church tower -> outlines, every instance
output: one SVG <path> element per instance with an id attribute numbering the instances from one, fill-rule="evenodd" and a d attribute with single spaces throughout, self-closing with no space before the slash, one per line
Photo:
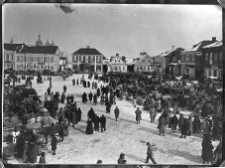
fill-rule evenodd
<path id="1" fill-rule="evenodd" d="M 41 41 L 41 37 L 39 33 L 38 40 L 36 42 L 36 46 L 43 46 L 43 42 Z"/>

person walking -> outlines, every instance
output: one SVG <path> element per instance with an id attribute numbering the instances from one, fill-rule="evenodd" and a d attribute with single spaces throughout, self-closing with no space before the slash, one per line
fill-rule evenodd
<path id="1" fill-rule="evenodd" d="M 89 94 L 89 100 L 91 104 L 93 96 L 93 95 L 91 91 Z"/>
<path id="2" fill-rule="evenodd" d="M 97 115 L 95 115 L 94 128 L 95 131 L 99 132 L 99 116 Z"/>
<path id="3" fill-rule="evenodd" d="M 188 131 L 187 135 L 190 136 L 192 135 L 193 131 L 193 125 L 192 118 L 193 117 L 189 116 L 188 121 Z"/>
<path id="4" fill-rule="evenodd" d="M 155 119 L 156 115 L 157 114 L 155 109 L 153 105 L 151 105 L 150 110 L 150 122 L 153 123 Z"/>
<path id="5" fill-rule="evenodd" d="M 202 156 L 201 156 L 203 160 L 203 163 L 211 163 L 212 165 L 213 159 L 213 148 L 214 148 L 212 144 L 211 139 L 209 135 L 205 134 L 203 138 L 202 145 Z"/>
<path id="6" fill-rule="evenodd" d="M 102 115 L 99 120 L 99 121 L 101 125 L 101 132 L 106 131 L 106 118 L 102 113 Z"/>
<path id="7" fill-rule="evenodd" d="M 181 136 L 178 138 L 186 138 L 188 129 L 188 122 L 187 118 L 184 118 L 183 123 L 181 127 Z"/>
<path id="8" fill-rule="evenodd" d="M 194 134 L 199 132 L 199 130 L 201 123 L 200 125 L 200 120 L 198 116 L 196 115 L 194 116 L 193 127 L 193 132 Z"/>
<path id="9" fill-rule="evenodd" d="M 164 132 L 165 134 L 165 130 L 166 120 L 162 115 L 159 119 L 159 135 L 163 134 L 161 135 L 165 136 Z"/>
<path id="10" fill-rule="evenodd" d="M 13 137 L 13 144 L 16 145 L 17 144 L 18 138 L 20 134 L 20 133 L 17 128 L 18 127 L 15 127 L 12 133 Z"/>
<path id="11" fill-rule="evenodd" d="M 87 123 L 86 132 L 85 130 L 86 134 L 90 135 L 91 133 L 92 135 L 94 131 L 92 123 L 92 119 L 90 117 L 87 121 Z"/>
<path id="12" fill-rule="evenodd" d="M 171 119 L 171 129 L 173 133 L 174 131 L 175 133 L 176 129 L 178 123 L 178 119 L 175 113 Z"/>
<path id="13" fill-rule="evenodd" d="M 75 79 L 73 79 L 72 81 L 73 87 L 75 84 Z"/>
<path id="14" fill-rule="evenodd" d="M 111 104 L 108 102 L 106 105 L 106 113 L 110 113 L 111 108 Z"/>
<path id="15" fill-rule="evenodd" d="M 136 116 L 137 125 L 138 124 L 140 124 L 142 111 L 141 111 L 139 107 L 138 106 L 136 112 L 135 110 Z"/>
<path id="16" fill-rule="evenodd" d="M 120 111 L 117 105 L 114 111 L 116 120 L 117 122 L 119 115 Z"/>
<path id="17" fill-rule="evenodd" d="M 149 159 L 152 159 L 150 160 L 154 163 L 152 164 L 157 164 L 157 163 L 154 158 L 153 156 L 153 152 L 151 148 L 151 146 L 155 146 L 153 145 L 151 145 L 148 141 L 146 144 L 148 147 L 147 151 L 147 155 L 146 162 L 144 163 L 149 163 Z"/>
<path id="18" fill-rule="evenodd" d="M 95 94 L 93 98 L 93 105 L 96 105 L 97 103 L 97 94 Z"/>
<path id="19" fill-rule="evenodd" d="M 53 155 L 56 155 L 57 143 L 57 139 L 54 134 L 53 136 L 52 134 L 51 148 L 53 152 Z"/>
<path id="20" fill-rule="evenodd" d="M 82 96 L 82 102 L 85 103 L 87 102 L 87 94 L 84 92 Z"/>
<path id="21" fill-rule="evenodd" d="M 78 117 L 78 121 L 81 121 L 82 112 L 79 106 L 77 111 Z"/>

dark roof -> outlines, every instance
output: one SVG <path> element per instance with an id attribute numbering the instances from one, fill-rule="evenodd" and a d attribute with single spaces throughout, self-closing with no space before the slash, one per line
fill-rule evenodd
<path id="1" fill-rule="evenodd" d="M 22 53 L 33 53 L 48 54 L 55 54 L 58 48 L 58 46 L 24 46 L 24 48 L 19 52 Z"/>
<path id="2" fill-rule="evenodd" d="M 99 51 L 94 48 L 82 48 L 73 53 L 73 55 L 102 55 Z"/>
<path id="3" fill-rule="evenodd" d="M 4 43 L 4 49 L 10 51 L 17 51 L 21 48 L 23 44 L 16 44 Z"/>

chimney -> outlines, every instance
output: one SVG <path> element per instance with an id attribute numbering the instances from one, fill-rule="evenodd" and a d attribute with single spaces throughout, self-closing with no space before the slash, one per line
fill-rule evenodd
<path id="1" fill-rule="evenodd" d="M 116 57 L 119 57 L 119 54 L 117 52 Z"/>
<path id="2" fill-rule="evenodd" d="M 172 46 L 172 50 L 174 50 L 174 47 L 176 46 Z"/>
<path id="3" fill-rule="evenodd" d="M 125 63 L 126 61 L 126 57 L 124 56 L 122 56 L 122 59 Z"/>
<path id="4" fill-rule="evenodd" d="M 212 42 L 216 42 L 216 37 L 212 37 Z"/>
<path id="5" fill-rule="evenodd" d="M 13 37 L 10 41 L 10 44 L 13 44 Z"/>
<path id="6" fill-rule="evenodd" d="M 144 57 L 147 53 L 145 52 L 144 52 L 142 53 Z"/>
<path id="7" fill-rule="evenodd" d="M 86 46 L 86 48 L 90 48 L 90 46 Z"/>
<path id="8" fill-rule="evenodd" d="M 137 58 L 137 61 L 141 59 L 139 58 Z"/>
<path id="9" fill-rule="evenodd" d="M 136 58 L 134 58 L 133 61 L 134 63 L 136 60 Z"/>

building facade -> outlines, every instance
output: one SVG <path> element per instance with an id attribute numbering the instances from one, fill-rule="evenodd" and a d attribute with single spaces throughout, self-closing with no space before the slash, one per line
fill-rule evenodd
<path id="1" fill-rule="evenodd" d="M 223 62 L 222 45 L 222 41 L 219 41 L 207 46 L 203 47 L 203 59 L 204 73 L 204 77 L 207 78 L 219 81 L 220 82 L 224 81 L 223 80 Z"/>
<path id="2" fill-rule="evenodd" d="M 16 62 L 17 52 L 22 49 L 22 46 L 23 48 L 24 44 L 13 44 L 12 40 L 10 43 L 5 43 L 4 46 L 4 70 L 9 69 L 15 70 L 16 68 Z"/>
<path id="3" fill-rule="evenodd" d="M 125 57 L 119 57 L 119 54 L 116 54 L 115 58 L 114 56 L 113 59 L 109 62 L 108 66 L 109 64 L 109 71 L 114 72 L 122 72 L 126 73 L 127 71 L 127 66 L 126 62 Z"/>
<path id="4" fill-rule="evenodd" d="M 204 75 L 203 72 L 204 71 L 203 64 L 203 60 L 202 51 L 203 47 L 214 43 L 216 42 L 216 38 L 214 37 L 213 36 L 212 40 L 208 40 L 202 41 L 197 44 L 193 45 L 191 49 L 186 51 L 182 54 L 181 63 L 181 74 L 184 75 L 191 77 L 191 78 L 202 79 Z"/>
<path id="5" fill-rule="evenodd" d="M 154 67 L 154 63 L 152 58 L 148 55 L 144 53 L 145 54 L 144 56 L 142 52 L 141 55 L 142 57 L 133 63 L 134 67 L 134 72 L 153 72 L 155 70 Z"/>
<path id="6" fill-rule="evenodd" d="M 60 59 L 60 54 L 59 47 L 57 46 L 24 46 L 24 47 L 21 51 L 17 53 L 16 60 L 16 70 L 30 70 L 41 71 L 45 70 L 58 71 L 59 67 Z"/>
<path id="7" fill-rule="evenodd" d="M 99 51 L 94 48 L 90 48 L 88 45 L 86 48 L 82 48 L 78 50 L 72 54 L 72 58 L 73 70 L 76 71 L 84 73 L 102 73 L 103 71 L 103 56 Z"/>

